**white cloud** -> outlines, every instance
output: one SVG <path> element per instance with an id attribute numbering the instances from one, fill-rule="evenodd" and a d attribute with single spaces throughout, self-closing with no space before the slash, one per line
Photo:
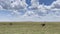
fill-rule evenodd
<path id="1" fill-rule="evenodd" d="M 47 22 L 47 20 L 50 21 L 51 20 L 54 21 L 56 17 L 56 20 L 59 20 L 60 18 L 59 19 L 57 18 L 60 17 L 60 13 L 59 15 L 60 11 L 60 0 L 57 0 L 55 1 L 49 6 L 42 4 L 40 5 L 38 1 L 39 0 L 31 0 L 31 7 L 30 5 L 27 9 L 27 5 L 28 6 L 26 2 L 25 1 L 27 0 L 21 0 L 23 1 L 17 0 L 0 0 L 0 9 L 10 10 L 9 11 L 11 10 L 13 15 L 14 13 L 18 15 L 19 17 L 17 18 L 15 19 L 15 18 L 13 20 L 16 19 L 15 20 L 18 19 L 16 20 L 20 20 L 18 18 L 22 18 L 21 17 L 22 16 L 24 17 L 21 19 L 26 18 L 28 21 L 31 16 L 31 20 L 34 21 L 34 17 L 35 19 L 39 17 L 40 18 L 36 20 L 40 21 L 42 21 L 40 20 L 45 21 L 44 19 L 46 19 Z M 22 10 L 22 8 L 24 13 L 25 11 L 24 15 L 19 15 L 21 14 L 19 13 L 21 9 Z M 26 16 L 27 17 L 25 17 L 25 16 Z M 51 16 L 52 16 L 52 17 L 51 18 Z M 48 17 L 48 18 L 47 19 L 47 17 Z M 49 18 L 50 18 L 50 19 L 49 20 Z M 54 20 L 52 20 L 52 19 L 53 19 Z M 57 16 L 58 16 L 58 17 L 57 17 Z"/>
<path id="2" fill-rule="evenodd" d="M 0 10 L 3 9 L 3 8 L 0 4 Z"/>

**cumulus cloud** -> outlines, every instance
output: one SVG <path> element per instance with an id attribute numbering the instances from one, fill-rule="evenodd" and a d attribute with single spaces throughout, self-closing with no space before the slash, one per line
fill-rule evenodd
<path id="1" fill-rule="evenodd" d="M 0 4 L 0 9 L 4 9 L 3 8 Z"/>
<path id="2" fill-rule="evenodd" d="M 28 7 L 28 4 L 26 3 L 26 0 L 0 0 L 0 9 L 4 9 L 5 10 L 11 11 L 11 14 L 13 14 L 19 16 L 16 19 L 19 20 L 18 18 L 21 18 L 21 16 L 23 16 L 23 18 L 26 18 L 28 20 L 31 17 L 31 20 L 32 18 L 40 18 L 38 19 L 40 21 L 40 19 L 43 21 L 45 21 L 44 19 L 48 19 L 46 21 L 49 20 L 50 21 L 49 19 L 50 18 L 53 21 L 52 19 L 54 17 L 55 19 L 56 17 L 58 18 L 58 17 L 60 17 L 60 0 L 57 0 L 52 3 L 51 5 L 48 6 L 43 4 L 39 4 L 39 1 L 38 0 L 31 0 L 31 6 Z M 52 16 L 51 18 L 50 16 Z M 49 17 L 49 18 L 46 18 Z M 44 18 L 44 17 L 46 17 Z M 15 17 L 16 17 L 16 16 Z M 15 19 L 15 18 L 14 18 Z M 59 18 L 60 19 L 60 18 Z M 34 20 L 34 19 L 33 20 Z"/>

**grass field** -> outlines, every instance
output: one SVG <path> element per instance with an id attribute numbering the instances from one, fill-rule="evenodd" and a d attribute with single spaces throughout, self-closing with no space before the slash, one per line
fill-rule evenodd
<path id="1" fill-rule="evenodd" d="M 44 23 L 40 22 L 0 22 L 0 34 L 60 34 L 60 23 L 58 22 L 59 23 L 56 22 L 52 22 L 54 23 L 50 22 L 49 23 L 47 22 Z M 42 26 L 42 24 L 45 24 L 45 26 Z M 11 25 L 11 23 L 12 23 L 12 24 Z"/>

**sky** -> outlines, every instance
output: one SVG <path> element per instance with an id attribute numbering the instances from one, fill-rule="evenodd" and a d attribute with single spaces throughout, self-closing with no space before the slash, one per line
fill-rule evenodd
<path id="1" fill-rule="evenodd" d="M 40 22 L 40 21 L 44 22 L 48 21 L 49 22 L 54 21 L 52 22 L 59 21 L 60 21 L 60 0 L 0 0 L 0 20 L 1 22 L 5 21 L 3 22 L 8 21 L 12 22 L 11 21 L 15 22 L 16 20 L 16 22 L 23 21 L 35 21 Z"/>

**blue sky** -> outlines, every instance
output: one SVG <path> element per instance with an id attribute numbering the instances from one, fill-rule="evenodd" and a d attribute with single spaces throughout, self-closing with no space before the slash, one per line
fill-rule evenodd
<path id="1" fill-rule="evenodd" d="M 42 22 L 47 21 L 59 21 L 60 19 L 60 0 L 20 0 L 22 1 L 19 0 L 0 0 L 0 21 L 44 21 Z M 12 3 L 10 2 L 12 1 Z M 28 7 L 28 8 L 27 9 L 27 7 Z"/>
<path id="2" fill-rule="evenodd" d="M 50 5 L 51 5 L 53 1 L 57 1 L 55 0 L 38 0 L 39 4 Z M 31 0 L 26 0 L 26 2 L 30 7 L 31 3 Z"/>
<path id="3" fill-rule="evenodd" d="M 31 0 L 26 0 L 26 2 L 30 7 L 31 3 Z"/>
<path id="4" fill-rule="evenodd" d="M 47 5 L 51 5 L 53 1 L 57 1 L 55 0 L 39 0 L 39 3 L 42 4 Z"/>

